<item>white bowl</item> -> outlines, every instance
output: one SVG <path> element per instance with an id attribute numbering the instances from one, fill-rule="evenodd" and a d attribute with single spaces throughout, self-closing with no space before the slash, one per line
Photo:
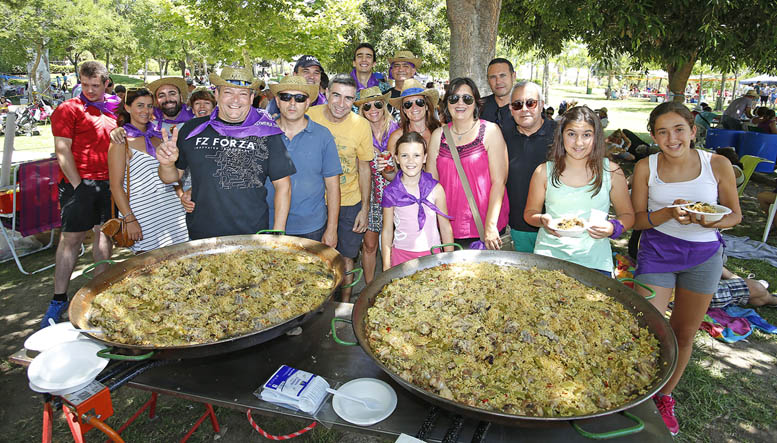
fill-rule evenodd
<path id="1" fill-rule="evenodd" d="M 356 397 L 364 397 L 371 398 L 379 402 L 383 408 L 376 410 L 369 410 L 362 405 L 335 395 L 332 402 L 333 410 L 344 420 L 357 425 L 368 426 L 375 424 L 385 419 L 391 415 L 395 409 L 397 404 L 397 397 L 395 392 L 391 386 L 380 380 L 372 378 L 360 378 L 348 382 L 338 388 L 338 391 Z"/>
<path id="2" fill-rule="evenodd" d="M 701 217 L 704 216 L 705 221 L 708 222 L 718 221 L 726 215 L 732 212 L 730 208 L 721 205 L 713 204 L 709 204 L 716 209 L 716 213 L 715 214 L 696 211 L 691 210 L 686 207 L 681 208 L 696 218 L 694 219 L 697 221 L 701 220 Z"/>
<path id="3" fill-rule="evenodd" d="M 564 220 L 573 217 L 562 217 L 553 220 L 550 224 L 551 229 L 555 230 L 561 237 L 570 237 L 575 238 L 583 236 L 586 232 L 585 220 L 584 220 L 579 217 L 575 217 L 583 221 L 584 225 L 585 226 L 577 228 L 569 229 L 558 229 L 558 225 Z"/>

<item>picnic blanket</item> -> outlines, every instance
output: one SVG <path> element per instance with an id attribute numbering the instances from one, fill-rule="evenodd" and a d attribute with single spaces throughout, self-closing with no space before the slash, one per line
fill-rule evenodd
<path id="1" fill-rule="evenodd" d="M 733 343 L 744 339 L 751 335 L 754 329 L 758 329 L 766 333 L 777 334 L 777 328 L 767 322 L 758 314 L 752 309 L 747 309 L 736 306 L 729 306 L 725 308 L 713 308 L 708 310 L 699 328 L 709 333 L 712 337 L 727 343 Z"/>

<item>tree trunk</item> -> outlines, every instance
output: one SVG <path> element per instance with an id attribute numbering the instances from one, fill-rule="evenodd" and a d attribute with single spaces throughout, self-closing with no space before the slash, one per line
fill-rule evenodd
<path id="1" fill-rule="evenodd" d="M 124 76 L 128 75 L 128 58 L 130 58 L 126 55 L 124 56 L 123 65 L 123 69 L 122 71 Z"/>
<path id="2" fill-rule="evenodd" d="M 683 103 L 685 87 L 690 76 L 691 72 L 696 60 L 695 54 L 693 54 L 690 59 L 685 64 L 679 65 L 672 64 L 665 67 L 668 74 L 668 82 L 669 90 L 673 95 L 673 101 Z"/>
<path id="3" fill-rule="evenodd" d="M 591 70 L 591 66 L 587 67 L 587 75 L 586 84 L 586 88 L 587 94 L 590 87 L 590 82 Z"/>
<path id="4" fill-rule="evenodd" d="M 613 75 L 612 70 L 608 71 L 608 82 L 607 91 L 608 91 L 607 95 L 606 100 L 610 100 L 612 96 L 612 83 Z"/>
<path id="5" fill-rule="evenodd" d="M 447 15 L 451 31 L 450 58 L 450 69 L 449 74 L 451 79 L 459 77 L 470 77 L 482 93 L 489 91 L 488 86 L 485 67 L 494 56 L 499 18 L 502 0 L 446 0 L 447 8 Z"/>
<path id="6" fill-rule="evenodd" d="M 163 72 L 164 60 L 160 58 L 156 60 L 158 64 L 158 73 L 161 78 L 163 76 Z"/>
<path id="7" fill-rule="evenodd" d="M 67 56 L 72 65 L 73 65 L 76 78 L 76 83 L 80 83 L 80 78 L 78 66 L 78 63 L 80 59 L 80 52 L 76 53 L 71 56 L 71 54 L 67 54 Z"/>
<path id="8" fill-rule="evenodd" d="M 703 73 L 700 72 L 699 94 L 698 104 L 699 103 L 700 104 L 703 100 L 702 101 L 704 88 L 703 77 Z"/>
<path id="9" fill-rule="evenodd" d="M 204 75 L 207 77 L 209 75 L 208 68 L 207 60 L 203 59 L 202 64 L 203 62 L 203 67 Z"/>
<path id="10" fill-rule="evenodd" d="M 110 65 L 110 52 L 108 51 L 106 51 L 106 63 L 105 65 L 110 75 L 111 70 Z"/>
<path id="11" fill-rule="evenodd" d="M 542 88 L 543 93 L 543 97 L 544 103 L 548 103 L 548 86 L 550 73 L 549 66 L 549 61 L 547 55 L 544 60 Z"/>
<path id="12" fill-rule="evenodd" d="M 578 67 L 576 70 L 575 87 L 578 87 L 578 83 L 579 79 L 580 68 Z"/>
<path id="13" fill-rule="evenodd" d="M 734 83 L 733 82 L 732 92 L 731 97 L 732 95 L 732 100 L 736 97 L 738 86 L 738 72 L 733 73 L 735 74 Z"/>
<path id="14" fill-rule="evenodd" d="M 143 80 L 145 84 L 146 82 L 147 84 L 147 80 L 148 62 L 148 58 L 144 58 Z"/>
<path id="15" fill-rule="evenodd" d="M 719 111 L 723 110 L 723 99 L 725 91 L 725 80 L 727 75 L 728 74 L 724 72 L 721 76 L 721 84 L 717 101 L 716 102 L 715 111 Z"/>
<path id="16" fill-rule="evenodd" d="M 181 71 L 181 73 L 182 77 L 186 78 L 186 69 L 187 65 L 185 60 L 179 60 L 178 65 L 179 63 L 179 68 Z"/>

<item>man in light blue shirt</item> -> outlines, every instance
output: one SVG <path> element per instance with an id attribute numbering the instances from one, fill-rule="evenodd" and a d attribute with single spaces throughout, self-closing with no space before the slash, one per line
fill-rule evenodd
<path id="1" fill-rule="evenodd" d="M 280 115 L 276 123 L 284 133 L 282 138 L 297 170 L 291 177 L 292 188 L 290 209 L 286 225 L 286 234 L 307 238 L 324 243 L 333 248 L 337 246 L 337 228 L 340 206 L 340 184 L 339 176 L 342 172 L 341 165 L 334 139 L 329 130 L 309 119 L 305 114 L 312 100 L 318 93 L 318 86 L 309 84 L 301 76 L 290 76 L 282 79 L 280 83 L 270 87 L 277 100 Z M 271 183 L 267 183 L 267 201 L 272 215 L 274 190 Z"/>

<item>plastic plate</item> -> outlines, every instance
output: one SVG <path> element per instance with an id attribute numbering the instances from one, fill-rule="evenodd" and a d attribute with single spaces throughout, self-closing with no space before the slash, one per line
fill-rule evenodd
<path id="1" fill-rule="evenodd" d="M 34 358 L 28 369 L 28 380 L 36 387 L 47 392 L 69 390 L 92 380 L 108 365 L 109 360 L 96 356 L 97 352 L 106 347 L 90 340 L 78 340 L 62 343 L 44 351 Z"/>
<path id="2" fill-rule="evenodd" d="M 586 233 L 586 226 L 582 227 L 570 229 L 558 229 L 559 223 L 566 219 L 572 217 L 562 217 L 555 220 L 549 226 L 556 231 L 560 236 L 565 237 L 572 237 L 574 238 L 579 237 Z M 585 220 L 579 219 L 582 220 L 585 225 Z"/>
<path id="3" fill-rule="evenodd" d="M 62 322 L 37 331 L 26 339 L 24 343 L 24 348 L 30 351 L 38 352 L 42 352 L 62 343 L 79 340 L 88 340 L 87 336 L 80 334 L 70 322 Z"/>
<path id="4" fill-rule="evenodd" d="M 379 402 L 383 407 L 377 410 L 368 410 L 362 405 L 335 395 L 332 401 L 334 411 L 344 420 L 357 425 L 368 426 L 375 424 L 385 419 L 391 415 L 396 407 L 397 403 L 397 397 L 393 388 L 386 383 L 380 380 L 372 378 L 362 378 L 352 380 L 339 387 L 338 390 L 350 396 L 372 398 Z"/>
<path id="5" fill-rule="evenodd" d="M 691 214 L 694 214 L 696 220 L 700 220 L 701 216 L 704 216 L 706 222 L 718 221 L 726 215 L 732 212 L 730 208 L 721 205 L 711 204 L 715 208 L 716 212 L 715 214 L 690 210 L 688 207 L 682 207 L 682 209 Z"/>

